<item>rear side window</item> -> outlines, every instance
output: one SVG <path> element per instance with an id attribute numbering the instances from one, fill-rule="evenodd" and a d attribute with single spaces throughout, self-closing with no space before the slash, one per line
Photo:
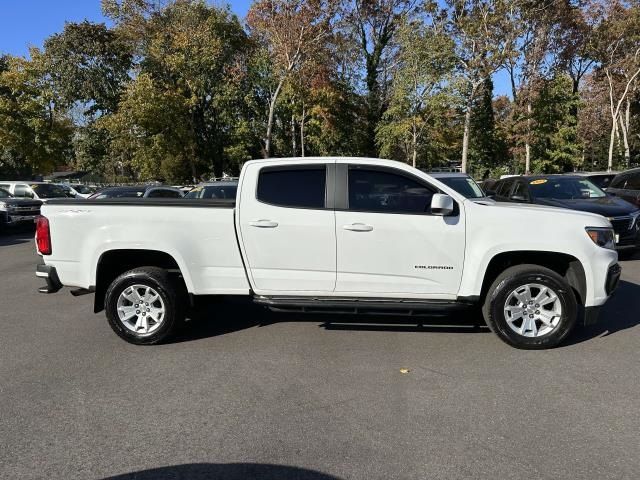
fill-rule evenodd
<path id="1" fill-rule="evenodd" d="M 349 170 L 349 210 L 374 212 L 405 213 L 413 214 L 418 213 L 430 213 L 431 198 L 435 192 L 423 184 L 406 176 L 379 170 L 372 170 L 353 168 Z"/>
<path id="2" fill-rule="evenodd" d="M 501 183 L 501 184 L 498 191 L 497 192 L 498 195 L 504 197 L 508 197 L 512 186 L 513 184 L 513 180 L 506 180 Z"/>
<path id="3" fill-rule="evenodd" d="M 513 193 L 510 197 L 514 200 L 518 200 L 529 201 L 529 194 L 528 189 L 524 182 L 519 181 L 521 182 L 517 182 L 516 186 Z"/>
<path id="4" fill-rule="evenodd" d="M 609 188 L 624 188 L 627 178 L 626 176 L 616 176 L 611 182 L 609 186 Z"/>
<path id="5" fill-rule="evenodd" d="M 16 186 L 15 184 L 14 196 L 17 197 L 28 197 L 33 198 L 33 194 L 29 189 L 27 185 L 17 184 Z"/>
<path id="6" fill-rule="evenodd" d="M 287 207 L 321 209 L 325 207 L 326 173 L 326 168 L 323 166 L 316 168 L 292 169 L 262 169 L 259 175 L 257 191 L 257 199 L 262 202 L 278 206 Z"/>

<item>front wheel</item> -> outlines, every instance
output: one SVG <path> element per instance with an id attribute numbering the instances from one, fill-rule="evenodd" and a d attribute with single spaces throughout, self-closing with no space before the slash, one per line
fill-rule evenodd
<path id="1" fill-rule="evenodd" d="M 105 308 L 108 321 L 115 333 L 128 342 L 139 345 L 160 343 L 173 335 L 184 319 L 184 315 L 179 290 L 164 269 L 153 267 L 141 267 L 126 272 L 115 279 L 108 288 L 105 297 Z"/>
<path id="2" fill-rule="evenodd" d="M 532 265 L 518 265 L 507 269 L 498 276 L 489 289 L 484 303 L 483 312 L 486 323 L 500 339 L 512 346 L 524 349 L 542 349 L 551 348 L 561 343 L 574 327 L 577 317 L 577 303 L 573 290 L 563 278 L 555 272 L 542 266 Z"/>

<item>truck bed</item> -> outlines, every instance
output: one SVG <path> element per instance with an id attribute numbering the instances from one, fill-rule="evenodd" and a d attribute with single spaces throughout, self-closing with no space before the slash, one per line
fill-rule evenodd
<path id="1" fill-rule="evenodd" d="M 172 256 L 183 274 L 188 291 L 196 295 L 231 294 L 249 294 L 249 286 L 238 246 L 234 222 L 235 200 L 206 199 L 122 198 L 118 199 L 84 200 L 55 200 L 43 206 L 42 214 L 49 218 L 53 253 L 47 257 L 47 264 L 54 265 L 63 285 L 89 289 L 96 285 L 97 268 L 104 252 L 129 251 L 134 255 L 136 250 L 163 252 Z"/>

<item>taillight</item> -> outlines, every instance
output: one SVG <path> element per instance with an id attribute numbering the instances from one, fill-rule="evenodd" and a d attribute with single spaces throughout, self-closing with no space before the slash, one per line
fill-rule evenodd
<path id="1" fill-rule="evenodd" d="M 47 218 L 43 216 L 39 216 L 36 223 L 36 233 L 35 238 L 38 252 L 43 255 L 51 255 L 52 251 L 51 239 L 50 234 L 49 222 Z"/>

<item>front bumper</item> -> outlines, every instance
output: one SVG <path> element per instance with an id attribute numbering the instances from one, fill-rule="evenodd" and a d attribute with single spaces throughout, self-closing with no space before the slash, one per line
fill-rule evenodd
<path id="1" fill-rule="evenodd" d="M 49 294 L 58 292 L 63 286 L 58 277 L 55 267 L 42 263 L 37 265 L 36 270 L 36 276 L 40 278 L 44 278 L 46 281 L 46 286 L 40 288 L 37 290 L 41 293 L 45 293 Z"/>

